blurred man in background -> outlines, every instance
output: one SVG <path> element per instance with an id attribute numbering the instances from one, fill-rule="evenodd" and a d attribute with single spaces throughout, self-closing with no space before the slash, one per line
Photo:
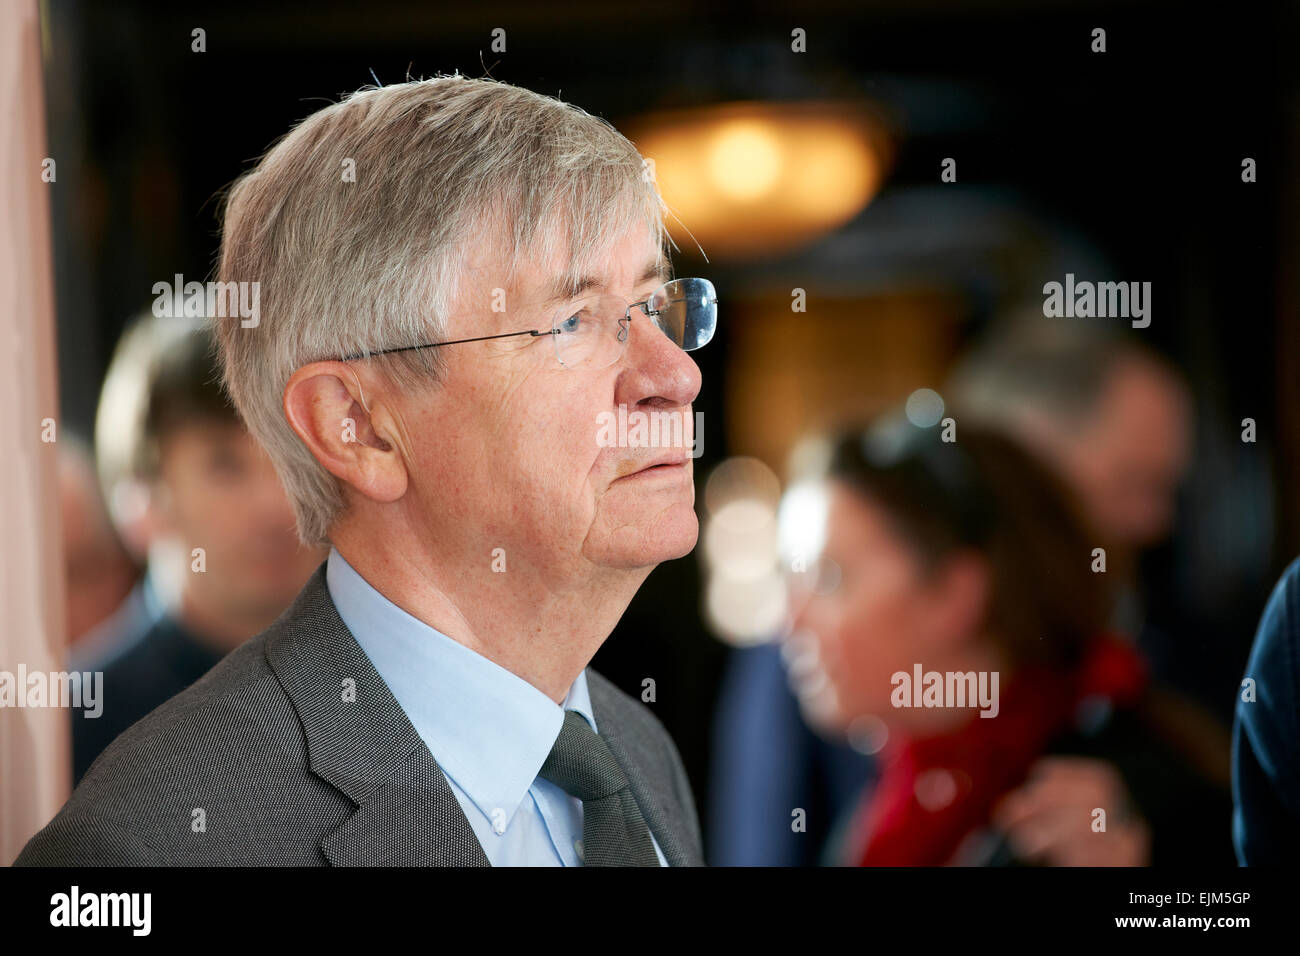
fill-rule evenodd
<path id="1" fill-rule="evenodd" d="M 77 671 L 100 672 L 141 640 L 174 599 L 180 577 L 174 574 L 165 583 L 158 575 L 177 562 L 160 553 L 150 561 L 151 548 L 166 549 L 166 542 L 153 532 L 149 482 L 138 468 L 150 399 L 163 357 L 171 343 L 201 327 L 201 319 L 160 318 L 147 311 L 133 318 L 118 341 L 101 386 L 96 413 L 93 457 L 99 494 L 113 528 L 115 539 L 137 567 L 145 569 L 113 614 L 90 633 L 78 638 L 70 654 L 70 666 Z M 64 522 L 79 520 L 65 503 Z"/>
<path id="2" fill-rule="evenodd" d="M 202 327 L 168 339 L 150 379 L 132 472 L 147 487 L 151 566 L 164 561 L 172 566 L 156 578 L 180 580 L 166 608 L 138 640 L 130 641 L 104 667 L 105 706 L 100 718 L 74 715 L 75 778 L 79 780 L 99 753 L 122 731 L 196 680 L 236 646 L 266 628 L 286 608 L 324 556 L 323 551 L 300 547 L 295 530 L 293 513 L 269 459 L 244 428 L 221 388 L 211 333 Z"/>
<path id="3" fill-rule="evenodd" d="M 974 419 L 1007 431 L 1055 468 L 1072 489 L 1106 553 L 1106 572 L 1120 583 L 1122 603 L 1115 623 L 1134 636 L 1143 628 L 1144 609 L 1136 578 L 1140 552 L 1160 542 L 1171 531 L 1178 489 L 1188 465 L 1192 432 L 1192 408 L 1188 390 L 1175 369 L 1138 343 L 1039 321 L 1030 326 L 1017 324 L 960 364 L 947 393 L 962 420 Z"/>
<path id="4" fill-rule="evenodd" d="M 1187 594 L 1153 585 L 1144 554 L 1163 544 L 1173 531 L 1177 500 L 1190 460 L 1194 417 L 1191 396 L 1180 373 L 1164 359 L 1135 340 L 1075 326 L 1038 321 L 1014 324 L 959 365 L 945 394 L 959 420 L 988 424 L 1012 435 L 1050 464 L 1072 489 L 1095 536 L 1095 546 L 1105 548 L 1106 573 L 1116 585 L 1118 598 L 1112 626 L 1133 640 L 1147 658 L 1154 675 L 1213 714 L 1219 727 L 1202 726 L 1222 751 L 1232 702 L 1212 676 L 1237 671 L 1241 665 L 1235 638 L 1179 620 Z M 1198 712 L 1189 711 L 1188 720 L 1198 720 Z"/>

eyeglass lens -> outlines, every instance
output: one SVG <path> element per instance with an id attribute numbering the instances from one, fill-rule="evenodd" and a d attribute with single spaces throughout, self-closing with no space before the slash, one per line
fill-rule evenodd
<path id="1" fill-rule="evenodd" d="M 553 337 L 560 363 L 569 368 L 605 368 L 617 361 L 622 352 L 629 334 L 629 304 L 616 296 L 604 295 L 587 298 L 562 310 L 553 321 Z M 711 282 L 697 277 L 673 280 L 660 287 L 645 302 L 644 308 L 659 329 L 675 344 L 687 351 L 697 349 L 710 342 L 716 327 L 717 297 Z"/>

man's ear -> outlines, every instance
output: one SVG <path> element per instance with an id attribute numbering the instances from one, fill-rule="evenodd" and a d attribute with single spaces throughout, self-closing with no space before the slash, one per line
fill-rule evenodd
<path id="1" fill-rule="evenodd" d="M 385 503 L 398 500 L 405 494 L 409 477 L 405 461 L 398 448 L 379 432 L 382 428 L 377 387 L 363 389 L 361 378 L 349 364 L 338 361 L 321 361 L 298 368 L 287 383 L 283 396 L 284 413 L 292 428 L 325 469 L 362 495 L 375 501 Z"/>

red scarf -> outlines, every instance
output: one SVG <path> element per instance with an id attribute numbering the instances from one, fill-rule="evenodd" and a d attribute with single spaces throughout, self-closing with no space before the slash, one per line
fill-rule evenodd
<path id="1" fill-rule="evenodd" d="M 1130 706 L 1141 695 L 1147 676 L 1144 662 L 1130 644 L 1109 635 L 1094 640 L 1081 663 L 1067 674 L 1041 667 L 1025 667 L 1000 695 L 1000 708 L 996 718 L 982 718 L 976 713 L 962 727 L 942 736 L 919 739 L 893 739 L 882 751 L 881 776 L 856 813 L 851 825 L 849 858 L 864 866 L 935 866 L 949 863 L 964 837 L 987 823 L 997 799 L 1023 782 L 1031 765 L 1044 753 L 1052 738 L 1073 726 L 1081 701 L 1098 695 L 1117 707 Z"/>

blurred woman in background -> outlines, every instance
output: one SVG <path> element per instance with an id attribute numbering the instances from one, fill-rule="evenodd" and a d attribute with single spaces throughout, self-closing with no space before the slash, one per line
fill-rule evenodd
<path id="1" fill-rule="evenodd" d="M 1135 865 L 1178 860 L 1231 861 L 1225 753 L 1220 767 L 1203 767 L 1183 746 L 1179 721 L 1186 708 L 1151 686 L 1143 660 L 1127 640 L 1106 630 L 1111 598 L 1103 559 L 1053 475 L 1009 438 L 966 425 L 948 442 L 941 431 L 890 418 L 866 432 L 850 430 L 831 442 L 812 478 L 824 504 L 824 541 L 808 572 L 794 575 L 793 677 L 809 722 L 852 735 L 877 753 L 882 771 L 830 849 L 830 862 L 864 865 L 1000 864 Z"/>

